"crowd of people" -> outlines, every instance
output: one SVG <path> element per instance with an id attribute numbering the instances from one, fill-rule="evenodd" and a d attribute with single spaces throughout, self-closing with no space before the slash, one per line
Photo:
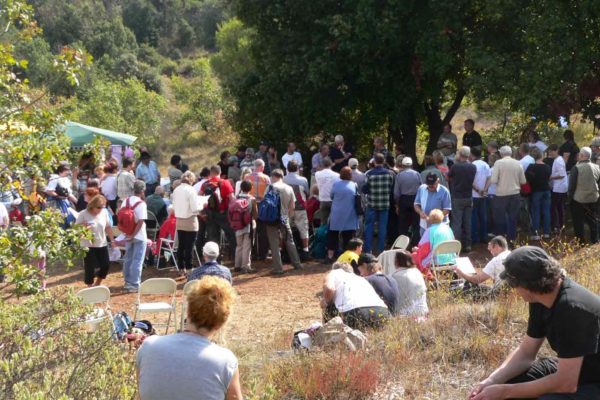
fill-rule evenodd
<path id="1" fill-rule="evenodd" d="M 194 363 L 218 372 L 209 378 L 220 384 L 202 382 L 221 397 L 240 398 L 239 377 L 235 355 L 207 341 L 227 320 L 231 301 L 232 269 L 241 273 L 252 272 L 254 260 L 269 260 L 273 275 L 285 274 L 285 263 L 301 271 L 306 261 L 314 257 L 333 267 L 324 280 L 321 301 L 324 321 L 338 315 L 352 328 L 381 328 L 394 316 L 428 317 L 427 290 L 432 264 L 453 266 L 453 273 L 466 282 L 462 293 L 487 298 L 503 285 L 514 287 L 527 302 L 544 304 L 545 308 L 530 305 L 530 321 L 525 341 L 508 361 L 473 391 L 472 399 L 501 398 L 489 394 L 504 382 L 517 383 L 553 375 L 537 384 L 501 386 L 513 397 L 538 396 L 561 388 L 556 374 L 579 389 L 567 370 L 577 370 L 587 377 L 585 390 L 600 377 L 600 299 L 563 276 L 555 261 L 538 248 L 523 247 L 513 251 L 518 230 L 535 242 L 564 232 L 567 221 L 565 210 L 569 206 L 574 236 L 582 243 L 598 242 L 600 182 L 600 138 L 579 149 L 570 130 L 564 132 L 564 144 L 545 144 L 534 131 L 516 150 L 492 141 L 484 144 L 472 120 L 465 120 L 462 146 L 447 123 L 432 154 L 425 155 L 422 167 L 399 146 L 389 152 L 382 138 L 375 138 L 372 156 L 359 161 L 352 146 L 339 134 L 331 144 L 321 144 L 307 164 L 294 143 L 288 143 L 286 152 L 280 158 L 274 146 L 262 142 L 257 150 L 241 145 L 235 154 L 223 151 L 218 162 L 193 173 L 178 154 L 172 157 L 165 180 L 147 149 L 141 149 L 138 160 L 125 152 L 97 166 L 92 156 L 85 156 L 73 171 L 68 163 L 59 164 L 44 190 L 46 205 L 63 213 L 65 228 L 74 223 L 88 228 L 92 235 L 81 243 L 89 249 L 84 260 L 84 282 L 91 287 L 106 278 L 112 253 L 123 247 L 124 291 L 138 292 L 144 263 L 161 265 L 161 239 L 177 240 L 176 262 L 181 275 L 198 283 L 188 299 L 188 329 L 171 338 L 150 339 L 137 354 L 142 398 L 161 398 L 165 386 L 156 389 L 156 361 L 166 352 L 172 355 L 182 348 L 198 348 L 198 353 L 181 352 L 180 358 L 167 357 L 176 365 Z M 492 258 L 480 272 L 465 272 L 455 264 L 458 254 L 433 255 L 436 245 L 458 239 L 466 256 L 475 244 L 486 243 Z M 22 219 L 23 207 L 17 190 L 4 190 L 0 205 L 0 223 L 3 227 Z M 401 235 L 407 236 L 409 245 L 394 255 L 395 272 L 386 274 L 378 256 Z M 558 353 L 558 362 L 533 362 L 544 337 Z M 175 373 L 170 386 L 196 391 L 191 378 Z M 580 327 L 579 342 L 564 338 Z M 203 254 L 198 266 L 194 262 L 194 254 Z M 318 240 L 326 251 L 317 255 Z M 316 235 L 323 226 L 326 235 Z M 231 268 L 222 264 L 228 258 Z"/>

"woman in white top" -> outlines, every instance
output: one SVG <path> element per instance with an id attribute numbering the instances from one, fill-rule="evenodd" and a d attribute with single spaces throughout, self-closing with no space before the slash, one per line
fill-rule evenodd
<path id="1" fill-rule="evenodd" d="M 226 280 L 216 276 L 205 276 L 193 284 L 186 293 L 187 307 L 187 325 L 183 332 L 164 336 L 151 336 L 145 339 L 137 354 L 137 372 L 140 400 L 181 399 L 212 400 L 241 400 L 242 396 L 237 358 L 232 352 L 211 342 L 211 338 L 219 331 L 228 320 L 235 298 L 234 289 Z"/>
<path id="2" fill-rule="evenodd" d="M 56 174 L 51 175 L 47 186 L 46 187 L 45 192 L 48 197 L 48 206 L 58 209 L 65 218 L 65 222 L 64 227 L 68 226 L 67 219 L 71 205 L 76 203 L 77 199 L 73 194 L 71 187 L 71 180 L 69 176 L 71 170 L 67 162 L 61 162 L 56 170 Z"/>
<path id="3" fill-rule="evenodd" d="M 530 132 L 528 136 L 528 140 L 530 148 L 532 147 L 536 147 L 541 151 L 539 152 L 545 153 L 546 150 L 548 146 L 543 142 L 540 139 L 540 135 L 536 132 Z"/>
<path id="4" fill-rule="evenodd" d="M 326 275 L 323 287 L 323 299 L 321 305 L 324 310 L 324 320 L 326 321 L 337 314 L 341 316 L 345 324 L 354 329 L 375 328 L 380 328 L 389 320 L 390 316 L 388 308 L 372 286 L 366 279 L 355 274 L 351 265 L 346 263 L 333 263 L 333 270 Z"/>
<path id="5" fill-rule="evenodd" d="M 102 195 L 96 195 L 87 203 L 87 208 L 79 213 L 75 223 L 86 227 L 91 231 L 92 235 L 91 240 L 86 239 L 82 240 L 82 246 L 89 248 L 84 260 L 84 281 L 88 287 L 101 285 L 102 280 L 106 278 L 109 268 L 109 258 L 107 236 L 111 239 L 111 247 L 115 246 L 111 224 L 108 214 L 104 211 L 107 201 Z"/>
<path id="6" fill-rule="evenodd" d="M 117 209 L 117 181 L 116 177 L 118 168 L 116 163 L 114 160 L 110 160 L 108 164 L 104 168 L 104 175 L 101 181 L 100 186 L 101 191 L 107 200 L 109 206 L 113 213 L 116 213 Z"/>
<path id="7" fill-rule="evenodd" d="M 183 270 L 190 270 L 193 268 L 192 261 L 192 254 L 199 226 L 198 217 L 199 212 L 197 192 L 193 189 L 192 185 L 196 180 L 195 174 L 190 171 L 186 171 L 181 177 L 181 184 L 173 191 L 172 198 L 172 203 L 176 220 L 176 226 L 178 238 L 178 243 L 177 260 L 179 268 Z"/>
<path id="8" fill-rule="evenodd" d="M 427 288 L 422 273 L 417 269 L 410 253 L 404 250 L 399 250 L 396 254 L 395 262 L 396 270 L 391 276 L 397 282 L 400 295 L 398 315 L 409 316 L 425 316 L 429 313 L 427 302 Z"/>
<path id="9" fill-rule="evenodd" d="M 248 168 L 249 167 L 244 167 L 241 171 L 240 180 L 238 180 L 235 184 L 234 194 L 236 198 L 240 193 L 241 191 L 241 182 L 245 180 L 246 176 L 250 175 L 252 173 L 252 169 Z"/>

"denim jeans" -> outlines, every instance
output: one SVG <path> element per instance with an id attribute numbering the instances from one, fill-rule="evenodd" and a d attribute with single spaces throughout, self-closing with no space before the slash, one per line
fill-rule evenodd
<path id="1" fill-rule="evenodd" d="M 480 198 L 473 198 L 472 226 L 472 242 L 474 243 L 483 242 L 487 240 L 488 228 L 487 224 L 488 204 L 488 200 L 485 196 Z"/>
<path id="2" fill-rule="evenodd" d="M 472 220 L 471 222 L 472 215 L 473 203 L 472 198 L 452 198 L 451 225 L 456 240 L 461 241 L 464 247 L 468 248 L 471 247 L 471 230 Z"/>
<path id="3" fill-rule="evenodd" d="M 127 242 L 125 248 L 125 253 L 123 263 L 123 271 L 125 286 L 138 289 L 140 284 L 143 264 L 147 246 L 146 241 L 143 241 L 134 239 Z"/>
<path id="4" fill-rule="evenodd" d="M 375 250 L 378 254 L 383 251 L 385 247 L 385 243 L 386 239 L 389 209 L 380 210 L 376 210 L 370 207 L 368 207 L 366 211 L 365 220 L 365 231 L 364 235 L 365 239 L 364 248 L 364 253 L 371 253 L 374 234 L 375 223 L 378 223 L 378 243 Z"/>
<path id="5" fill-rule="evenodd" d="M 521 206 L 521 194 L 514 194 L 516 195 L 500 196 L 496 196 L 493 202 L 493 210 L 495 229 L 495 234 L 500 235 L 505 235 L 508 240 L 512 241 L 516 239 L 516 234 L 517 222 Z"/>
<path id="6" fill-rule="evenodd" d="M 550 234 L 550 222 L 551 194 L 549 190 L 548 191 L 538 192 L 532 192 L 530 198 L 530 210 L 532 222 L 532 226 L 533 234 L 537 235 L 541 235 L 540 226 L 540 217 L 543 221 L 543 234 Z"/>

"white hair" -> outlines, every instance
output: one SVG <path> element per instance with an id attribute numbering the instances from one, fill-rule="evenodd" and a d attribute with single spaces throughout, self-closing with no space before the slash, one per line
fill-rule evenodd
<path id="1" fill-rule="evenodd" d="M 580 149 L 580 153 L 586 160 L 591 158 L 592 152 L 591 148 L 586 146 Z"/>
<path id="2" fill-rule="evenodd" d="M 265 166 L 265 162 L 261 159 L 259 158 L 254 161 L 254 164 L 255 168 L 260 168 Z"/>
<path id="3" fill-rule="evenodd" d="M 471 150 L 469 146 L 463 146 L 459 151 L 459 155 L 463 158 L 469 158 L 471 154 Z"/>
<path id="4" fill-rule="evenodd" d="M 499 152 L 502 157 L 511 156 L 512 156 L 512 148 L 509 146 L 502 146 L 499 150 Z"/>
<path id="5" fill-rule="evenodd" d="M 344 142 L 344 139 L 342 135 L 336 135 L 334 139 L 335 143 L 339 143 Z"/>

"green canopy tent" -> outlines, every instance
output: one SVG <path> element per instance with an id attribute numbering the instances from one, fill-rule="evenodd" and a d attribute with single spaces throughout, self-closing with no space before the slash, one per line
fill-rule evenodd
<path id="1" fill-rule="evenodd" d="M 80 147 L 92 142 L 96 136 L 100 136 L 108 140 L 113 145 L 131 145 L 136 140 L 135 136 L 130 135 L 123 133 L 108 130 L 94 127 L 74 122 L 67 121 L 64 127 L 66 135 L 71 139 L 71 147 Z"/>

